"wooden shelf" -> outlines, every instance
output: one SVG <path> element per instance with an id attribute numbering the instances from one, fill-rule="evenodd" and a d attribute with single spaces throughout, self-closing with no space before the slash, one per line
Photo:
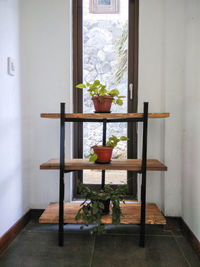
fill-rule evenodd
<path id="1" fill-rule="evenodd" d="M 65 170 L 73 171 L 74 170 L 82 170 L 86 169 L 97 170 L 121 170 L 140 171 L 141 169 L 141 159 L 113 159 L 110 164 L 98 164 L 92 163 L 87 159 L 65 159 Z M 159 161 L 155 159 L 148 159 L 147 162 L 147 170 L 150 171 L 167 171 L 167 167 L 162 163 Z M 60 163 L 59 159 L 52 159 L 40 165 L 40 169 L 43 170 L 58 170 L 60 167 Z"/>
<path id="2" fill-rule="evenodd" d="M 121 224 L 140 224 L 140 213 L 141 205 L 137 203 L 128 203 L 126 204 L 121 204 L 122 215 L 121 218 Z M 155 204 L 146 204 L 146 224 L 159 224 L 164 225 L 166 224 L 166 220 L 163 215 Z M 59 204 L 57 203 L 50 203 L 49 205 L 39 219 L 40 224 L 41 223 L 58 223 L 59 221 Z M 76 203 L 65 203 L 64 206 L 64 223 L 82 223 L 82 221 L 75 221 L 75 218 L 76 214 L 80 207 L 80 204 Z M 107 224 L 112 224 L 112 219 L 111 214 L 106 215 L 102 216 L 102 223 Z"/>
<path id="3" fill-rule="evenodd" d="M 66 113 L 65 116 L 65 118 L 72 119 L 107 119 L 117 119 L 121 118 L 125 119 L 130 118 L 141 118 L 143 117 L 143 113 L 84 113 Z M 170 117 L 170 113 L 149 113 L 148 116 L 150 118 L 166 118 Z M 60 117 L 60 113 L 42 113 L 39 115 L 43 118 L 59 119 Z"/>

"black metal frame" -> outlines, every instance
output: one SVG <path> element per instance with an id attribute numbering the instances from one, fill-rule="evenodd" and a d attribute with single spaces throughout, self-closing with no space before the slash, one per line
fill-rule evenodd
<path id="1" fill-rule="evenodd" d="M 63 229 L 64 221 L 64 173 L 73 172 L 73 170 L 68 171 L 64 169 L 65 149 L 65 122 L 103 122 L 103 139 L 102 141 L 104 146 L 106 143 L 106 133 L 107 123 L 122 122 L 143 122 L 143 135 L 142 158 L 142 163 L 141 170 L 135 172 L 143 174 L 142 175 L 141 198 L 141 207 L 140 230 L 140 240 L 139 244 L 143 247 L 145 246 L 145 230 L 146 208 L 146 173 L 147 151 L 147 141 L 148 119 L 148 102 L 145 102 L 144 105 L 143 118 L 131 118 L 123 119 L 125 118 L 119 119 L 120 118 L 114 119 L 96 119 L 90 118 L 86 119 L 80 118 L 65 118 L 65 103 L 61 103 L 60 112 L 60 174 L 59 197 L 59 227 L 58 242 L 59 246 L 64 246 L 64 233 Z M 104 188 L 105 184 L 105 170 L 102 170 L 102 176 L 101 187 Z"/>
<path id="2" fill-rule="evenodd" d="M 63 230 L 64 206 L 64 168 L 65 150 L 65 103 L 61 103 L 60 122 L 60 174 L 59 199 L 59 241 L 59 246 L 63 246 L 64 241 Z"/>

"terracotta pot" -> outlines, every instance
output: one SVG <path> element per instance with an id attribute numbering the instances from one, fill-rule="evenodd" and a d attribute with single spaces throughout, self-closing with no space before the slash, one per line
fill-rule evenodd
<path id="1" fill-rule="evenodd" d="M 112 156 L 112 153 L 113 147 L 109 146 L 95 146 L 93 147 L 94 153 L 96 153 L 98 156 L 98 160 L 97 158 L 96 163 L 109 163 Z"/>
<path id="2" fill-rule="evenodd" d="M 113 99 L 111 96 L 93 96 L 92 98 L 94 105 L 95 111 L 98 112 L 110 112 L 111 107 Z"/>

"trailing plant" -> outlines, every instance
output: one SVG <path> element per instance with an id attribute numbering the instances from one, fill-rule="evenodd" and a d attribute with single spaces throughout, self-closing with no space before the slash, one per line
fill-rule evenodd
<path id="1" fill-rule="evenodd" d="M 76 87 L 80 89 L 87 89 L 87 90 L 92 97 L 95 96 L 99 96 L 103 98 L 105 96 L 109 96 L 113 98 L 113 102 L 114 104 L 123 105 L 123 100 L 121 99 L 125 98 L 125 96 L 121 96 L 120 97 L 119 92 L 117 89 L 113 89 L 109 91 L 109 90 L 106 89 L 106 85 L 100 84 L 102 83 L 98 80 L 96 80 L 92 83 L 88 83 L 88 81 L 86 84 L 82 83 L 83 84 L 78 84 Z"/>
<path id="2" fill-rule="evenodd" d="M 127 193 L 128 187 L 127 189 L 127 185 L 121 185 L 114 189 L 109 185 L 106 185 L 105 188 L 98 191 L 93 190 L 87 186 L 83 184 L 79 184 L 79 189 L 80 193 L 84 196 L 84 200 L 82 204 L 81 203 L 81 207 L 78 211 L 75 218 L 76 222 L 81 220 L 84 224 L 86 227 L 90 224 L 94 224 L 96 225 L 92 228 L 91 233 L 104 233 L 105 229 L 104 226 L 101 221 L 102 213 L 104 209 L 104 205 L 103 201 L 109 200 L 109 198 L 112 205 L 112 223 L 115 225 L 120 224 L 120 219 L 121 213 L 120 202 L 121 200 L 124 204 L 125 203 L 124 198 Z M 83 226 L 81 226 L 81 229 L 83 229 Z"/>
<path id="3" fill-rule="evenodd" d="M 127 141 L 130 139 L 125 136 L 121 136 L 120 138 L 115 137 L 117 136 L 111 135 L 113 136 L 109 137 L 108 141 L 106 142 L 106 146 L 116 147 L 119 142 L 122 141 Z M 92 151 L 89 155 L 89 161 L 92 162 L 96 161 L 98 159 L 98 155 L 96 153 L 92 153 Z"/>

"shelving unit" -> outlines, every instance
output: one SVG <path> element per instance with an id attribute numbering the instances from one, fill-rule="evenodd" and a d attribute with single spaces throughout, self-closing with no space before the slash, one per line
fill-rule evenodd
<path id="1" fill-rule="evenodd" d="M 60 178 L 59 203 L 50 203 L 50 204 L 41 216 L 39 220 L 40 223 L 59 223 L 59 229 L 58 242 L 59 246 L 63 246 L 64 241 L 63 228 L 64 223 L 81 223 L 81 221 L 77 222 L 75 220 L 75 216 L 80 205 L 76 203 L 64 203 L 64 173 L 87 169 L 94 169 L 102 171 L 102 180 L 101 185 L 104 189 L 105 181 L 105 170 L 127 170 L 136 172 L 142 174 L 141 199 L 141 204 L 135 203 L 121 204 L 122 211 L 122 215 L 120 223 L 125 224 L 140 224 L 140 246 L 145 247 L 145 224 L 167 224 L 164 217 L 155 204 L 146 204 L 146 171 L 167 171 L 167 167 L 162 163 L 155 159 L 147 159 L 147 138 L 148 118 L 168 118 L 170 113 L 148 113 L 148 103 L 144 103 L 144 109 L 143 113 L 96 113 L 92 114 L 72 113 L 65 113 L 65 103 L 61 103 L 61 109 L 60 113 L 42 113 L 41 116 L 43 118 L 60 119 L 60 159 L 52 159 L 40 165 L 40 170 L 60 170 Z M 106 131 L 107 123 L 124 122 L 139 122 L 143 123 L 143 134 L 142 159 L 132 159 L 114 160 L 114 158 L 110 164 L 99 164 L 91 163 L 85 159 L 65 159 L 65 152 L 64 148 L 65 138 L 65 122 L 103 122 L 103 140 L 102 144 L 106 145 Z M 111 214 L 102 216 L 102 223 L 112 223 Z"/>

